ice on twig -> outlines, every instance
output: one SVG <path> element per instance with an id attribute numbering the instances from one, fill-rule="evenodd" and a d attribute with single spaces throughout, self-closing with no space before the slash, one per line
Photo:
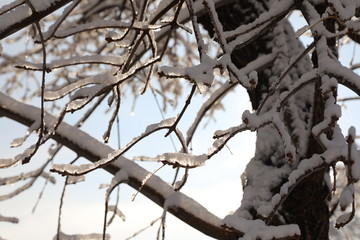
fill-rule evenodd
<path id="1" fill-rule="evenodd" d="M 212 85 L 214 78 L 213 68 L 214 68 L 217 62 L 213 60 L 208 56 L 205 53 L 202 58 L 202 62 L 198 65 L 182 69 L 174 67 L 164 66 L 160 67 L 159 71 L 159 75 L 174 78 L 186 78 L 191 82 L 196 84 L 201 94 L 205 93 L 210 86 Z"/>
<path id="2" fill-rule="evenodd" d="M 86 64 L 101 64 L 117 66 L 121 66 L 125 60 L 124 57 L 112 56 L 90 55 L 92 56 L 79 56 L 71 57 L 67 59 L 63 59 L 55 60 L 50 63 L 46 64 L 47 69 L 46 69 L 48 72 L 53 70 L 59 68 L 75 65 Z M 43 63 L 21 62 L 14 67 L 30 70 L 34 70 L 41 71 L 43 70 Z"/>
<path id="3" fill-rule="evenodd" d="M 166 153 L 156 157 L 162 162 L 166 164 L 172 165 L 177 167 L 178 166 L 187 168 L 191 168 L 198 167 L 204 165 L 205 161 L 207 160 L 207 156 L 206 154 L 200 155 L 195 155 L 184 153 Z"/>
<path id="4" fill-rule="evenodd" d="M 79 176 L 68 176 L 66 182 L 66 184 L 75 184 L 79 182 L 81 182 L 85 180 L 85 176 L 81 175 Z"/>
<path id="5" fill-rule="evenodd" d="M 21 146 L 31 133 L 36 130 L 40 128 L 40 124 L 41 122 L 39 118 L 38 120 L 33 123 L 28 129 L 23 137 L 14 139 L 11 143 L 10 146 L 13 147 L 17 147 Z"/>
<path id="6" fill-rule="evenodd" d="M 78 166 L 70 164 L 53 164 L 51 171 L 59 173 L 65 175 L 82 175 L 104 166 L 110 163 L 115 161 L 116 159 L 127 151 L 142 139 L 155 132 L 164 129 L 171 127 L 176 119 L 174 118 L 170 118 L 164 120 L 159 123 L 150 125 L 146 128 L 145 132 L 139 136 L 134 138 L 123 148 L 119 150 L 110 153 L 104 158 L 100 159 L 100 160 L 90 164 L 85 164 Z"/>
<path id="7" fill-rule="evenodd" d="M 90 234 L 78 234 L 70 235 L 60 232 L 58 237 L 56 234 L 53 239 L 54 240 L 60 239 L 61 240 L 101 240 L 105 239 L 106 240 L 110 240 L 110 235 L 108 234 L 105 235 L 105 238 L 103 238 L 103 234 L 92 233 Z"/>
<path id="8" fill-rule="evenodd" d="M 126 218 L 123 212 L 118 208 L 114 205 L 110 205 L 108 208 L 108 211 L 112 211 L 113 212 L 118 216 L 124 221 L 126 220 Z"/>

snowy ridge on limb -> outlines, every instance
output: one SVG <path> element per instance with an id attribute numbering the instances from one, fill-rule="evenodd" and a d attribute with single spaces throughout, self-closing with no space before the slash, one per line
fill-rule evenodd
<path id="1" fill-rule="evenodd" d="M 22 173 L 19 175 L 12 176 L 10 177 L 0 178 L 0 186 L 3 185 L 8 185 L 13 184 L 19 181 L 34 177 L 38 175 L 39 174 L 44 178 L 49 180 L 52 184 L 54 184 L 56 183 L 56 179 L 52 176 L 45 172 L 43 172 L 41 168 L 40 169 L 32 171 L 26 173 Z"/>
<path id="2" fill-rule="evenodd" d="M 312 131 L 315 136 L 319 135 L 326 130 L 334 126 L 335 122 L 341 117 L 341 106 L 339 106 L 336 102 L 336 101 L 333 96 L 330 96 L 325 102 L 325 107 L 324 120 L 315 126 L 313 127 Z"/>
<path id="3" fill-rule="evenodd" d="M 207 219 L 210 222 L 217 225 L 221 225 L 221 220 L 216 217 L 210 213 L 207 209 L 195 201 L 180 192 L 173 192 L 167 196 L 163 206 L 166 211 L 170 209 L 178 208 L 191 209 L 195 214 L 201 218 Z"/>
<path id="4" fill-rule="evenodd" d="M 64 175 L 82 175 L 90 172 L 96 169 L 103 167 L 108 164 L 116 160 L 120 156 L 126 152 L 137 143 L 144 138 L 148 136 L 153 133 L 163 129 L 166 129 L 172 126 L 176 118 L 171 118 L 161 121 L 160 123 L 156 124 L 149 125 L 146 129 L 144 133 L 139 136 L 132 139 L 126 146 L 119 150 L 110 153 L 104 158 L 100 159 L 100 160 L 90 164 L 83 164 L 79 166 L 74 165 L 70 164 L 54 164 L 50 171 L 58 173 Z"/>
<path id="5" fill-rule="evenodd" d="M 58 237 L 56 234 L 53 238 L 53 240 L 58 240 L 56 239 L 65 240 L 105 240 L 109 240 L 111 239 L 110 235 L 107 234 L 105 237 L 106 238 L 103 238 L 103 234 L 94 233 L 88 234 L 79 234 L 69 235 L 62 232 L 60 232 Z"/>
<path id="6" fill-rule="evenodd" d="M 346 141 L 338 125 L 336 125 L 334 129 L 334 137 L 332 140 L 326 139 L 325 134 L 322 134 L 323 138 L 322 138 L 324 146 L 328 149 L 322 154 L 315 154 L 310 158 L 301 160 L 297 168 L 290 174 L 286 183 L 282 185 L 279 192 L 272 197 L 270 204 L 260 206 L 257 211 L 264 219 L 267 223 L 271 221 L 277 211 L 295 187 L 302 181 L 315 172 L 324 170 L 331 166 L 335 166 L 336 162 L 345 162 L 343 163 L 349 167 L 346 168 L 348 181 L 348 185 L 344 187 L 344 188 L 338 199 L 340 208 L 343 212 L 350 206 L 352 207 L 351 211 L 341 215 L 337 218 L 336 227 L 339 228 L 344 226 L 351 221 L 355 214 L 355 196 L 354 183 L 358 181 L 358 177 L 360 172 L 360 156 L 356 146 L 353 142 L 353 136 L 355 136 L 355 130 L 352 126 L 349 130 L 349 134 Z"/>
<path id="7" fill-rule="evenodd" d="M 298 91 L 302 89 L 302 87 L 313 82 L 314 80 L 318 75 L 318 71 L 317 69 L 313 69 L 313 70 L 309 72 L 302 75 L 299 80 L 296 81 L 291 87 L 288 91 L 285 91 L 281 93 L 279 98 L 277 110 L 279 112 L 281 108 L 288 99 L 292 96 Z"/>
<path id="8" fill-rule="evenodd" d="M 254 71 L 249 72 L 248 75 L 244 73 L 244 71 L 238 69 L 231 60 L 230 54 L 224 54 L 219 60 L 219 64 L 221 64 L 224 69 L 228 69 L 235 76 L 238 81 L 244 88 L 249 89 L 253 89 L 256 87 L 257 83 L 257 72 L 253 70 Z M 263 60 L 267 60 L 266 58 Z"/>
<path id="9" fill-rule="evenodd" d="M 21 163 L 23 160 L 28 158 L 33 155 L 33 154 L 35 150 L 35 145 L 33 145 L 23 151 L 21 154 L 19 154 L 12 158 L 0 159 L 0 168 L 6 168 L 14 166 Z"/>
<path id="10" fill-rule="evenodd" d="M 201 94 L 204 94 L 211 85 L 214 79 L 213 69 L 216 67 L 216 61 L 212 60 L 208 55 L 204 54 L 202 60 L 200 64 L 195 66 L 182 69 L 174 67 L 162 66 L 159 69 L 158 75 L 170 78 L 183 78 L 188 79 L 192 83 L 196 84 Z"/>
<path id="11" fill-rule="evenodd" d="M 198 111 L 197 115 L 194 119 L 193 123 L 190 126 L 187 131 L 187 137 L 186 141 L 188 144 L 191 140 L 193 135 L 198 127 L 201 120 L 208 110 L 211 109 L 211 106 L 221 99 L 226 93 L 232 89 L 237 86 L 237 83 L 230 83 L 228 84 L 224 84 L 212 93 L 211 95 Z M 249 63 L 243 68 L 238 71 L 242 72 L 245 75 L 249 74 L 250 72 L 257 71 L 264 68 L 271 63 L 274 59 L 274 54 L 268 54 L 266 55 L 260 56 L 260 57 Z"/>
<path id="12" fill-rule="evenodd" d="M 324 63 L 319 66 L 319 70 L 332 77 L 335 77 L 339 83 L 347 87 L 358 95 L 360 95 L 360 76 L 353 71 L 348 68 L 343 66 L 340 62 L 336 61 L 328 56 L 328 49 L 326 44 L 326 40 L 324 37 L 318 40 L 318 48 L 319 53 L 318 54 L 319 62 Z"/>
<path id="13" fill-rule="evenodd" d="M 85 181 L 85 176 L 83 175 L 79 175 L 81 176 L 68 176 L 66 179 L 66 184 L 74 184 Z"/>
<path id="14" fill-rule="evenodd" d="M 224 32 L 226 40 L 227 39 L 237 37 L 243 35 L 254 35 L 252 34 L 248 34 L 253 31 L 254 33 L 259 32 L 259 28 L 272 23 L 269 19 L 272 20 L 276 20 L 279 16 L 286 15 L 291 9 L 294 5 L 295 3 L 296 2 L 292 1 L 283 0 L 275 3 L 277 7 L 274 8 L 270 6 L 269 8 L 270 10 L 263 13 L 254 21 L 248 24 L 244 24 L 235 29 L 235 30 Z M 239 38 L 240 42 L 241 38 Z"/>
<path id="15" fill-rule="evenodd" d="M 302 12 L 308 16 L 309 20 L 309 24 L 311 27 L 312 32 L 319 35 L 320 36 L 330 38 L 334 36 L 334 34 L 328 31 L 324 25 L 323 18 L 324 18 L 328 17 L 328 13 L 326 11 L 321 17 L 319 14 L 316 9 L 314 5 L 308 1 L 303 1 L 302 4 Z"/>
<path id="16" fill-rule="evenodd" d="M 336 13 L 341 20 L 345 22 L 346 21 L 351 20 L 352 17 L 355 16 L 356 10 L 356 5 L 360 5 L 355 3 L 358 1 L 343 1 L 329 0 L 329 4 L 330 2 L 335 10 L 336 8 Z"/>
<path id="17" fill-rule="evenodd" d="M 99 20 L 98 21 L 89 23 L 81 24 L 71 28 L 58 30 L 54 33 L 54 37 L 59 38 L 65 38 L 79 33 L 96 29 L 117 28 L 122 29 L 126 29 L 130 28 L 136 30 L 141 30 L 145 31 L 150 30 L 157 30 L 161 28 L 163 26 L 159 25 L 149 24 L 150 23 L 137 22 L 131 23 L 119 21 Z"/>
<path id="18" fill-rule="evenodd" d="M 61 0 L 44 0 L 40 1 L 36 0 L 29 0 L 31 4 L 35 9 L 37 11 L 42 11 L 48 8 L 53 4 Z"/>
<path id="19" fill-rule="evenodd" d="M 161 163 L 175 167 L 190 168 L 194 168 L 198 167 L 203 166 L 208 158 L 209 157 L 205 154 L 199 155 L 188 154 L 190 153 L 174 152 L 176 153 L 167 153 L 161 154 L 155 157 L 139 156 L 132 159 L 135 160 L 146 161 L 157 162 L 161 162 Z"/>
<path id="20" fill-rule="evenodd" d="M 37 12 L 33 13 L 28 5 L 23 2 L 25 1 L 18 0 L 4 6 L 0 10 L 0 40 L 10 35 L 39 20 L 53 12 L 62 7 L 72 0 L 47 0 L 41 1 L 33 0 L 30 2 L 35 4 L 34 5 L 36 11 Z"/>
<path id="21" fill-rule="evenodd" d="M 30 135 L 33 132 L 39 129 L 40 125 L 40 118 L 39 120 L 33 123 L 28 129 L 23 137 L 14 139 L 13 140 L 10 145 L 12 147 L 18 147 L 22 145 Z"/>
<path id="22" fill-rule="evenodd" d="M 255 240 L 260 239 L 265 240 L 280 239 L 290 237 L 297 237 L 301 235 L 299 227 L 295 224 L 291 224 L 278 226 L 267 226 L 265 222 L 259 219 L 253 220 L 249 220 L 241 218 L 235 215 L 228 215 L 223 219 L 223 223 L 226 227 L 233 228 L 245 233 L 243 237 L 239 238 L 239 240 Z"/>
<path id="23" fill-rule="evenodd" d="M 162 154 L 157 157 L 162 163 L 174 166 L 175 167 L 193 168 L 198 167 L 204 165 L 205 162 L 208 158 L 206 154 L 198 155 L 194 155 L 186 153 L 165 153 L 163 154 Z"/>
<path id="24" fill-rule="evenodd" d="M 357 183 L 360 179 L 360 153 L 358 149 L 356 144 L 354 144 L 354 140 L 356 139 L 356 130 L 353 126 L 349 128 L 348 133 L 347 141 L 351 146 L 351 148 L 352 149 L 348 150 L 348 155 L 350 163 L 351 171 L 351 175 L 350 184 L 352 184 L 352 182 Z"/>
<path id="25" fill-rule="evenodd" d="M 47 31 L 42 33 L 44 41 L 46 42 L 48 40 L 52 37 L 54 33 L 65 20 L 74 9 L 81 1 L 82 0 L 74 0 L 69 6 L 65 7 L 63 12 L 61 16 L 50 26 L 49 27 Z M 41 38 L 39 34 L 38 32 L 34 38 L 36 43 L 37 42 L 41 43 Z"/>
<path id="26" fill-rule="evenodd" d="M 68 66 L 76 65 L 81 64 L 102 64 L 116 66 L 120 66 L 124 63 L 125 59 L 124 57 L 110 56 L 93 55 L 91 56 L 80 56 L 72 57 L 67 59 L 55 60 L 50 63 L 47 63 L 46 66 L 47 67 L 46 71 L 49 72 L 55 69 L 62 68 Z M 19 62 L 15 67 L 24 69 L 29 70 L 42 71 L 43 69 L 42 63 L 23 62 Z"/>
<path id="27" fill-rule="evenodd" d="M 347 186 L 343 190 L 339 198 L 339 203 L 341 211 L 344 212 L 350 205 L 351 207 L 350 212 L 345 213 L 339 216 L 336 220 L 335 228 L 340 228 L 346 225 L 351 221 L 352 221 L 355 216 L 356 212 L 355 199 L 355 188 L 354 184 L 358 182 L 360 175 L 360 155 L 356 145 L 354 141 L 356 136 L 356 131 L 354 127 L 350 127 L 348 131 L 348 136 L 346 140 L 348 147 L 347 156 L 343 158 L 343 161 L 346 166 Z"/>
<path id="28" fill-rule="evenodd" d="M 290 162 L 291 164 L 298 160 L 299 159 L 296 159 L 297 154 L 296 153 L 296 149 L 292 142 L 291 136 L 290 135 L 286 128 L 286 127 L 284 123 L 280 118 L 278 114 L 275 113 L 272 119 L 272 122 L 275 127 L 280 135 L 284 145 L 285 149 L 285 156 L 289 164 Z"/>
<path id="29" fill-rule="evenodd" d="M 93 84 L 99 84 L 107 82 L 112 82 L 117 78 L 113 76 L 112 71 L 109 72 L 89 77 L 67 84 L 63 87 L 59 89 L 55 90 L 50 90 L 46 91 L 44 96 L 46 101 L 51 101 L 59 99 L 67 95 L 76 90 L 88 85 Z"/>
<path id="30" fill-rule="evenodd" d="M 274 125 L 282 140 L 285 148 L 285 156 L 290 164 L 297 160 L 296 157 L 296 149 L 292 141 L 289 133 L 284 123 L 280 118 L 279 113 L 275 111 L 272 111 L 259 115 L 255 113 L 251 113 L 247 110 L 243 112 L 242 119 L 245 126 L 252 131 L 258 130 L 258 129 L 270 124 Z"/>
<path id="31" fill-rule="evenodd" d="M 322 169 L 328 167 L 322 156 L 318 155 L 314 155 L 309 159 L 305 159 L 301 160 L 297 168 L 293 171 L 292 171 L 288 177 L 288 181 L 281 186 L 279 193 L 275 194 L 271 199 L 270 203 L 266 205 L 261 205 L 256 211 L 267 221 L 265 222 L 270 222 L 275 214 L 287 197 L 300 181 L 301 181 L 314 172 Z"/>
<path id="32" fill-rule="evenodd" d="M 22 5 L 18 7 L 17 6 L 16 11 L 12 10 L 2 15 L 0 15 L 0 33 L 11 26 L 27 17 L 30 17 L 32 13 L 30 8 L 29 7 L 25 5 Z M 4 8 L 6 7 L 5 5 Z"/>
<path id="33" fill-rule="evenodd" d="M 53 136 L 54 139 L 77 152 L 81 155 L 94 162 L 101 158 L 105 157 L 114 150 L 108 146 L 98 141 L 79 129 L 62 122 Z M 226 236 L 230 239 L 237 239 L 241 234 L 234 230 L 226 229 L 222 227 L 220 218 L 207 211 L 207 215 L 198 216 L 196 208 L 186 208 L 186 206 L 178 206 L 177 209 L 169 209 L 169 211 L 182 220 L 200 231 L 216 238 L 220 238 L 220 236 Z M 38 108 L 21 103 L 1 93 L 0 94 L 0 114 L 6 116 L 23 123 L 30 125 L 37 119 L 40 112 Z M 124 168 L 128 176 L 127 184 L 136 189 L 140 188 L 142 180 L 150 173 L 134 162 L 129 160 L 120 155 L 119 159 L 104 167 L 105 170 L 115 175 L 120 169 Z M 165 199 L 171 194 L 175 192 L 172 186 L 165 182 L 157 176 L 152 176 L 148 181 L 141 192 L 157 204 L 163 206 Z M 184 196 L 183 199 L 186 199 L 187 204 L 194 206 L 201 206 L 199 203 L 179 192 L 178 194 Z M 47 113 L 46 117 L 55 120 L 55 118 Z"/>

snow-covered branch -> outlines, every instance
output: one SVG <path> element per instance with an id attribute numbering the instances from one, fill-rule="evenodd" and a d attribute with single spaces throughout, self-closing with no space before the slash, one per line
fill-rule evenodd
<path id="1" fill-rule="evenodd" d="M 173 187 L 156 176 L 152 176 L 142 188 L 141 193 L 143 194 L 160 206 L 163 207 L 168 197 L 172 196 L 176 192 L 181 199 L 181 204 L 172 206 L 168 211 L 191 226 L 208 235 L 216 238 L 237 239 L 240 234 L 239 232 L 222 227 L 222 223 L 220 219 L 211 213 L 195 201 L 181 193 L 175 191 Z M 61 123 L 57 132 L 53 135 L 53 139 L 93 162 L 105 157 L 114 150 L 108 146 L 96 140 L 89 135 L 82 131 L 65 123 Z M 40 112 L 38 108 L 21 103 L 1 93 L 0 96 L 0 116 L 5 116 L 25 125 L 29 126 L 37 119 Z M 135 163 L 121 156 L 114 162 L 103 167 L 105 170 L 114 175 L 119 171 L 123 169 L 127 174 L 127 178 L 126 183 L 135 189 L 139 189 L 142 185 L 142 180 L 150 173 Z M 45 118 L 55 119 L 52 115 L 46 114 Z"/>

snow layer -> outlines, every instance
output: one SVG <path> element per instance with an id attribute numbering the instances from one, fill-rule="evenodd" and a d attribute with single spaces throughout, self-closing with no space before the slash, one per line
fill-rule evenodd
<path id="1" fill-rule="evenodd" d="M 35 11 L 41 11 L 45 10 L 51 6 L 54 2 L 59 1 L 57 0 L 29 0 L 32 5 L 35 9 Z"/>
<path id="2" fill-rule="evenodd" d="M 15 9 L 2 15 L 0 15 L 0 32 L 14 24 L 21 21 L 25 18 L 31 16 L 32 13 L 30 8 L 29 7 L 25 5 L 21 5 Z"/>
<path id="3" fill-rule="evenodd" d="M 205 222 L 212 225 L 221 228 L 222 223 L 220 219 L 202 206 L 194 200 L 179 192 L 175 192 L 174 188 L 154 174 L 145 184 L 156 193 L 162 196 L 166 199 L 174 199 L 170 201 L 170 203 L 176 201 L 181 203 L 176 205 L 177 208 L 181 208 L 190 214 L 201 219 Z M 81 149 L 101 158 L 105 158 L 115 150 L 100 142 L 81 130 L 63 122 L 59 126 L 56 133 L 58 137 L 65 139 L 69 142 L 73 143 Z M 1 93 L 0 94 L 0 108 L 8 109 L 12 112 L 25 118 L 34 121 L 40 116 L 40 109 L 19 102 Z M 123 169 L 127 175 L 129 179 L 136 179 L 140 183 L 150 173 L 135 163 L 120 155 L 117 160 L 111 163 L 115 167 L 119 169 Z M 56 119 L 49 114 L 45 114 L 46 119 L 54 121 Z M 174 204 L 168 204 L 168 207 L 175 206 Z M 180 200 L 175 200 L 177 197 Z"/>
<path id="4" fill-rule="evenodd" d="M 202 62 L 198 65 L 182 69 L 174 67 L 164 66 L 159 67 L 159 74 L 162 75 L 173 78 L 177 77 L 180 78 L 186 78 L 191 82 L 196 84 L 201 94 L 204 94 L 211 85 L 214 79 L 213 69 L 216 65 L 216 61 L 212 60 L 210 57 L 203 53 Z"/>
<path id="5" fill-rule="evenodd" d="M 341 194 L 339 203 L 342 211 L 343 211 L 355 200 L 353 199 L 354 193 L 354 186 L 353 184 L 349 184 L 351 185 L 346 186 L 342 192 Z"/>
<path id="6" fill-rule="evenodd" d="M 60 68 L 73 65 L 84 64 L 104 64 L 116 66 L 121 66 L 124 62 L 125 61 L 124 57 L 112 56 L 106 55 L 108 56 L 95 55 L 91 55 L 93 56 L 80 56 L 72 57 L 67 59 L 63 59 L 55 60 L 50 63 L 46 64 L 47 69 L 46 69 L 48 72 L 54 69 Z M 42 63 L 22 62 L 21 62 L 16 65 L 16 67 L 31 70 L 37 70 L 41 71 L 43 67 Z"/>
<path id="7" fill-rule="evenodd" d="M 93 234 L 78 234 L 70 235 L 60 232 L 59 235 L 59 239 L 62 240 L 103 240 L 103 234 L 91 233 Z M 105 239 L 106 240 L 110 240 L 110 235 L 106 234 Z M 58 238 L 58 236 L 56 234 L 53 239 L 53 240 L 57 240 Z"/>
<path id="8" fill-rule="evenodd" d="M 279 226 L 267 226 L 264 221 L 258 219 L 256 220 L 247 220 L 234 215 L 227 215 L 223 220 L 223 222 L 226 226 L 234 228 L 240 231 L 245 233 L 243 237 L 238 239 L 245 240 L 258 240 L 256 239 L 268 240 L 276 238 L 283 238 L 297 235 L 298 237 L 300 234 L 300 230 L 298 226 L 294 224 L 285 225 Z"/>
<path id="9" fill-rule="evenodd" d="M 167 164 L 188 168 L 192 168 L 204 165 L 205 161 L 208 159 L 206 154 L 200 155 L 195 155 L 184 153 L 165 153 L 157 157 L 161 161 Z"/>

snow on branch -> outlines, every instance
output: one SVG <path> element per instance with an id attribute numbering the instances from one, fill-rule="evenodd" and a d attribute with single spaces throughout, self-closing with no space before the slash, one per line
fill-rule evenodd
<path id="1" fill-rule="evenodd" d="M 39 169 L 25 173 L 22 173 L 11 177 L 1 178 L 0 179 L 0 186 L 3 185 L 8 185 L 13 184 L 19 181 L 24 180 L 35 177 L 39 175 L 47 179 L 53 184 L 57 183 L 56 182 L 55 178 L 47 173 L 45 172 L 43 172 L 43 168 L 39 168 Z"/>
<path id="2" fill-rule="evenodd" d="M 67 59 L 55 60 L 53 62 L 49 63 L 46 64 L 47 69 L 45 71 L 50 72 L 55 69 L 62 68 L 69 66 L 84 64 L 102 64 L 116 66 L 121 67 L 125 60 L 124 57 L 110 56 L 92 55 L 94 56 L 82 56 L 72 57 Z M 24 62 L 22 63 L 18 63 L 15 67 L 27 70 L 43 71 L 43 67 L 42 64 L 38 64 L 29 62 Z"/>
<path id="3" fill-rule="evenodd" d="M 355 196 L 354 183 L 359 180 L 360 172 L 360 156 L 359 151 L 354 143 L 355 130 L 352 126 L 349 130 L 349 134 L 346 141 L 339 128 L 335 128 L 334 139 L 330 140 L 324 141 L 326 150 L 323 154 L 316 154 L 308 159 L 302 159 L 296 169 L 292 171 L 288 178 L 288 182 L 282 185 L 279 192 L 272 197 L 270 205 L 262 205 L 256 211 L 262 216 L 266 223 L 270 223 L 275 215 L 289 195 L 295 188 L 299 184 L 311 175 L 319 171 L 323 171 L 331 166 L 333 166 L 338 162 L 343 162 L 347 168 L 346 167 L 348 181 L 348 185 L 343 190 L 339 197 L 339 205 L 342 211 L 345 211 L 348 206 L 352 207 L 351 211 L 340 216 L 336 222 L 336 227 L 339 228 L 344 226 L 351 221 L 355 214 Z"/>
<path id="4" fill-rule="evenodd" d="M 105 238 L 103 238 L 103 234 L 94 233 L 88 234 L 75 234 L 71 235 L 60 232 L 59 235 L 55 235 L 53 238 L 53 240 L 110 240 L 110 235 L 106 234 Z"/>
<path id="5" fill-rule="evenodd" d="M 233 228 L 245 233 L 243 237 L 239 238 L 245 240 L 255 240 L 260 239 L 264 240 L 279 239 L 297 239 L 301 235 L 299 227 L 295 224 L 291 224 L 278 226 L 268 226 L 264 221 L 259 219 L 255 220 L 249 220 L 241 218 L 235 215 L 227 215 L 223 220 L 223 222 L 226 227 Z"/>
<path id="6" fill-rule="evenodd" d="M 244 24 L 233 30 L 225 32 L 224 33 L 226 39 L 231 39 L 238 38 L 234 41 L 239 42 L 245 42 L 244 37 L 249 38 L 255 38 L 255 35 L 260 33 L 262 29 L 264 29 L 271 24 L 278 21 L 286 15 L 290 10 L 294 8 L 295 3 L 294 1 L 282 0 L 283 1 L 273 2 L 273 4 L 276 4 L 276 7 L 269 6 L 269 10 L 259 15 L 255 20 L 248 24 Z"/>
<path id="7" fill-rule="evenodd" d="M 160 67 L 159 72 L 160 77 L 175 78 L 183 78 L 187 79 L 192 83 L 196 84 L 201 94 L 204 94 L 207 90 L 212 84 L 214 79 L 213 69 L 214 69 L 216 65 L 216 61 L 212 60 L 208 55 L 204 54 L 202 60 L 200 64 L 196 66 L 183 69 L 172 67 L 164 66 Z"/>
<path id="8" fill-rule="evenodd" d="M 146 22 L 140 22 L 128 23 L 120 21 L 96 20 L 98 21 L 95 22 L 87 23 L 79 25 L 76 26 L 71 28 L 58 30 L 54 33 L 54 37 L 59 38 L 64 38 L 83 32 L 98 29 L 115 28 L 122 29 L 143 30 L 141 31 L 157 30 L 161 29 L 162 25 L 158 25 L 150 24 Z"/>
<path id="9" fill-rule="evenodd" d="M 6 222 L 15 223 L 15 224 L 19 223 L 19 222 L 18 218 L 12 217 L 6 217 L 0 214 L 0 222 Z"/>
<path id="10" fill-rule="evenodd" d="M 339 83 L 347 87 L 358 95 L 360 96 L 360 76 L 353 71 L 348 68 L 343 66 L 340 62 L 329 57 L 329 50 L 326 43 L 326 39 L 324 37 L 318 40 L 318 45 L 318 49 L 317 47 L 319 61 L 320 64 L 319 69 L 320 71 L 332 77 L 335 77 Z"/>
<path id="11" fill-rule="evenodd" d="M 0 10 L 0 40 L 10 35 L 35 22 L 36 22 L 70 2 L 72 0 L 46 0 L 42 1 L 32 0 L 31 3 L 33 3 L 36 8 L 36 12 L 32 12 L 29 6 L 21 0 L 18 0 L 3 6 Z"/>
<path id="12" fill-rule="evenodd" d="M 284 145 L 285 149 L 285 156 L 290 164 L 297 160 L 296 157 L 296 149 L 293 143 L 290 135 L 285 125 L 278 112 L 274 111 L 267 112 L 258 116 L 256 113 L 251 113 L 247 110 L 243 112 L 242 118 L 243 122 L 246 127 L 246 130 L 254 131 L 267 125 L 272 124 L 276 129 L 280 135 Z"/>
<path id="13" fill-rule="evenodd" d="M 235 87 L 237 83 L 231 83 L 227 84 L 224 84 L 212 93 L 208 99 L 201 107 L 198 111 L 197 115 L 194 119 L 193 123 L 190 126 L 187 132 L 187 136 L 186 143 L 189 144 L 200 122 L 203 118 L 205 116 L 206 112 L 210 110 L 214 104 L 222 98 L 229 91 Z M 247 64 L 244 68 L 240 69 L 241 75 L 245 76 L 253 72 L 258 71 L 265 68 L 274 60 L 274 54 L 267 54 L 269 55 L 264 55 Z"/>
<path id="14" fill-rule="evenodd" d="M 164 153 L 152 159 L 152 161 L 162 162 L 162 163 L 173 166 L 174 167 L 193 168 L 201 166 L 203 166 L 205 162 L 208 158 L 206 154 L 198 155 L 194 155 L 186 153 Z M 151 158 L 147 158 L 148 161 Z"/>
<path id="15" fill-rule="evenodd" d="M 221 226 L 221 220 L 210 212 L 204 210 L 202 215 L 198 215 L 197 208 L 186 206 L 202 206 L 198 203 L 181 193 L 177 193 L 187 203 L 181 205 L 176 208 L 170 208 L 169 211 L 191 226 L 208 235 L 216 238 L 225 237 L 228 239 L 236 239 L 242 234 L 234 230 L 227 229 Z M 99 161 L 97 160 L 103 158 L 115 150 L 93 138 L 79 129 L 62 122 L 52 137 L 60 143 L 75 151 L 80 155 L 94 162 Z M 31 125 L 38 118 L 40 111 L 38 108 L 21 103 L 1 93 L 0 94 L 0 115 L 8 117 L 14 120 L 27 125 Z M 104 166 L 104 169 L 110 173 L 115 175 L 122 168 L 127 174 L 129 180 L 125 182 L 135 189 L 140 189 L 143 179 L 150 173 L 138 165 L 122 156 L 111 164 Z M 175 192 L 174 188 L 155 175 L 148 180 L 146 185 L 142 189 L 142 193 L 160 206 L 164 206 L 164 202 L 171 194 Z M 54 119 L 56 118 L 46 113 L 46 118 Z"/>
<path id="16" fill-rule="evenodd" d="M 91 164 L 85 164 L 78 166 L 70 164 L 54 164 L 51 171 L 59 173 L 63 175 L 82 175 L 90 172 L 99 168 L 101 168 L 110 163 L 116 160 L 117 158 L 125 153 L 137 143 L 141 140 L 156 132 L 161 130 L 170 128 L 173 124 L 175 122 L 175 118 L 171 118 L 161 121 L 160 123 L 156 124 L 149 125 L 146 129 L 144 133 L 139 136 L 132 139 L 126 146 L 119 150 L 113 152 L 107 155 L 107 157 L 103 158 L 96 162 Z"/>
<path id="17" fill-rule="evenodd" d="M 302 75 L 300 79 L 295 82 L 288 91 L 285 91 L 280 94 L 280 97 L 278 103 L 277 111 L 279 112 L 281 108 L 288 100 L 293 95 L 304 87 L 304 86 L 314 82 L 316 77 L 318 76 L 318 71 L 317 69 L 313 69 L 313 70 L 309 72 Z"/>

